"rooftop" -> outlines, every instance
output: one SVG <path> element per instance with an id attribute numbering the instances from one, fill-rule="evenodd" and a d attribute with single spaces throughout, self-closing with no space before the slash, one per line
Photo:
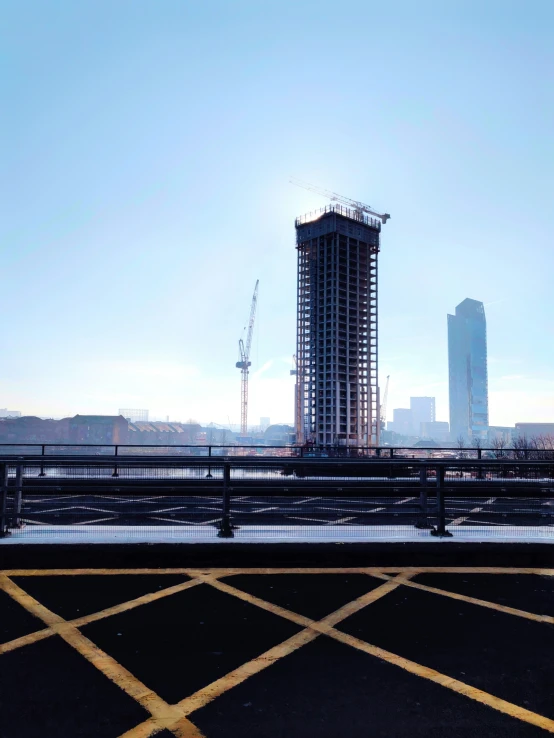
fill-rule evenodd
<path id="1" fill-rule="evenodd" d="M 373 218 L 367 215 L 363 211 L 353 209 L 337 204 L 332 204 L 323 208 L 311 212 L 296 218 L 295 223 L 295 227 L 318 220 L 328 214 L 334 213 L 377 229 L 381 230 L 381 222 L 378 218 Z"/>

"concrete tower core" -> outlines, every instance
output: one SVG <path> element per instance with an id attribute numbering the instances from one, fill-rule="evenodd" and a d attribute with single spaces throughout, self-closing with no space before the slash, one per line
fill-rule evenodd
<path id="1" fill-rule="evenodd" d="M 317 445 L 362 446 L 379 444 L 377 291 L 377 260 L 380 247 L 381 222 L 360 211 L 335 204 L 309 215 L 297 218 L 295 222 L 298 258 L 296 374 L 297 378 L 295 418 L 297 443 L 313 442 Z"/>

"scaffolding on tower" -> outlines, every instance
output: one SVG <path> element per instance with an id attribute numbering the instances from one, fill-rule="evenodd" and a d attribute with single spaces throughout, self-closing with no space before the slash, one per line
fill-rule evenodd
<path id="1" fill-rule="evenodd" d="M 378 212 L 368 205 L 298 180 L 290 180 L 293 184 L 326 197 L 332 202 L 325 207 L 295 220 L 298 261 L 295 414 L 297 444 L 312 443 L 318 446 L 378 446 L 381 427 L 378 379 L 378 278 L 377 273 L 381 226 L 390 218 L 390 214 Z"/>

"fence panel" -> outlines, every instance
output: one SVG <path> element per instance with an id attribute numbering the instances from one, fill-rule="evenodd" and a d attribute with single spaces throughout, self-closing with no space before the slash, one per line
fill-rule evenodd
<path id="1" fill-rule="evenodd" d="M 554 537 L 554 463 L 545 461 L 472 459 L 457 460 L 368 458 L 282 457 L 264 458 L 104 455 L 30 456 L 4 458 L 0 505 L 0 533 L 17 540 L 104 538 L 124 540 L 150 536 L 158 540 L 216 540 L 220 538 L 258 540 L 388 540 L 439 537 L 502 539 L 508 537 L 550 539 Z"/>

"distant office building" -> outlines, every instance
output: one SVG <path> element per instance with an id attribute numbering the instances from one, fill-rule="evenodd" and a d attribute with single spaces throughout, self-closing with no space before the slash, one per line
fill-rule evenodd
<path id="1" fill-rule="evenodd" d="M 454 315 L 448 315 L 449 398 L 450 402 L 450 433 L 452 441 L 462 436 L 465 440 L 478 439 L 487 440 L 488 417 L 487 349 L 485 312 L 483 303 L 469 298 L 457 305 Z"/>
<path id="2" fill-rule="evenodd" d="M 411 409 L 403 408 L 393 409 L 393 421 L 387 424 L 387 430 L 395 432 L 399 435 L 408 436 L 414 435 L 413 426 L 413 415 Z"/>
<path id="3" fill-rule="evenodd" d="M 435 397 L 410 397 L 410 407 L 412 415 L 413 428 L 415 435 L 422 435 L 421 428 L 421 423 L 433 423 L 435 420 Z"/>
<path id="4" fill-rule="evenodd" d="M 489 426 L 487 438 L 488 443 L 493 445 L 501 442 L 507 447 L 515 436 L 515 427 L 495 426 Z"/>
<path id="5" fill-rule="evenodd" d="M 119 409 L 119 415 L 123 416 L 127 420 L 132 423 L 141 422 L 149 422 L 149 409 Z"/>
<path id="6" fill-rule="evenodd" d="M 0 418 L 17 418 L 21 417 L 21 412 L 16 410 L 0 409 Z"/>
<path id="7" fill-rule="evenodd" d="M 261 417 L 260 420 L 260 426 L 262 431 L 265 431 L 270 425 L 270 418 L 268 417 Z"/>
<path id="8" fill-rule="evenodd" d="M 531 423 L 519 422 L 515 424 L 514 437 L 525 437 L 529 439 L 543 437 L 547 437 L 551 436 L 554 437 L 554 423 Z"/>
<path id="9" fill-rule="evenodd" d="M 445 442 L 449 440 L 450 434 L 449 423 L 441 421 L 433 421 L 429 422 L 422 422 L 420 425 L 420 436 L 425 439 L 432 439 L 439 442 Z"/>

